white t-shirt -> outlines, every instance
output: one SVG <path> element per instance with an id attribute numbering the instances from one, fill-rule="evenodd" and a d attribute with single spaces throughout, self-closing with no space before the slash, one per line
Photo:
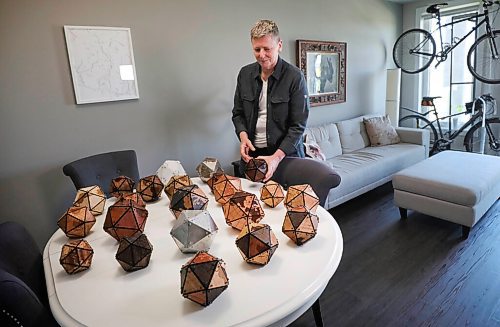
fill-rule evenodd
<path id="1" fill-rule="evenodd" d="M 263 148 L 267 147 L 267 135 L 266 131 L 267 111 L 267 95 L 268 81 L 263 80 L 263 84 L 261 92 L 259 98 L 259 106 L 258 117 L 256 125 L 255 137 L 254 146 L 257 148 Z"/>

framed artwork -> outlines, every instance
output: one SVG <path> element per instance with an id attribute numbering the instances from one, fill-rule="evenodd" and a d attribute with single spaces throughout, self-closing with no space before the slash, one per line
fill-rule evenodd
<path id="1" fill-rule="evenodd" d="M 81 104 L 134 99 L 139 97 L 130 28 L 114 27 L 80 26 L 64 26 L 64 30 L 76 101 L 77 104 Z"/>
<path id="2" fill-rule="evenodd" d="M 338 103 L 346 101 L 346 60 L 347 44 L 343 42 L 313 41 L 307 40 L 297 40 L 297 64 L 304 74 L 306 79 L 309 94 L 309 98 L 311 106 L 317 106 Z"/>

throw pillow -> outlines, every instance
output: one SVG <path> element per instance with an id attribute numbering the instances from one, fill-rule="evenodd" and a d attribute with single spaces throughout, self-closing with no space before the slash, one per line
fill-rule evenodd
<path id="1" fill-rule="evenodd" d="M 369 138 L 371 146 L 380 146 L 398 143 L 400 142 L 400 138 L 392 125 L 388 116 L 380 116 L 382 117 L 364 118 L 363 120 L 367 134 Z"/>
<path id="2" fill-rule="evenodd" d="M 304 142 L 305 152 L 306 156 L 307 156 L 319 161 L 325 161 L 326 157 L 317 143 L 305 137 Z"/>

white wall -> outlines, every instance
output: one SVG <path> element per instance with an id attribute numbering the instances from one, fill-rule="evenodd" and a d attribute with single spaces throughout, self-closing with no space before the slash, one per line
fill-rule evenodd
<path id="1" fill-rule="evenodd" d="M 296 0 L 254 1 L 230 0 L 207 1 L 199 0 L 146 0 L 142 1 L 78 0 L 0 0 L 0 146 L 2 157 L 0 164 L 0 221 L 15 220 L 25 224 L 42 246 L 56 228 L 57 220 L 72 202 L 75 190 L 69 178 L 63 175 L 62 166 L 69 162 L 92 154 L 130 148 L 137 150 L 141 176 L 152 175 L 165 159 L 179 159 L 190 174 L 194 174 L 196 165 L 206 156 L 218 157 L 225 169 L 230 169 L 230 162 L 238 158 L 238 143 L 230 120 L 235 80 L 240 67 L 253 61 L 249 39 L 249 29 L 259 18 L 270 18 L 278 23 L 284 43 L 283 59 L 295 64 L 295 40 L 302 39 L 347 42 L 347 102 L 340 104 L 312 108 L 309 123 L 313 124 L 353 117 L 365 113 L 382 112 L 385 104 L 385 69 L 394 67 L 391 57 L 392 46 L 401 29 L 402 6 L 380 0 L 351 1 L 335 0 L 300 1 Z M 63 31 L 63 25 L 123 26 L 131 28 L 140 96 L 138 100 L 80 105 L 75 105 L 73 90 Z"/>

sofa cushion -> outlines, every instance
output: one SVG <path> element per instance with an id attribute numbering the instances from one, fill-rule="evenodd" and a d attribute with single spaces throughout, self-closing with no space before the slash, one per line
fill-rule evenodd
<path id="1" fill-rule="evenodd" d="M 312 141 L 318 144 L 321 150 L 327 159 L 329 159 L 342 154 L 342 150 L 340 142 L 339 133 L 336 124 L 332 123 L 328 124 L 306 128 L 304 135 L 305 137 L 305 141 L 308 142 Z"/>
<path id="2" fill-rule="evenodd" d="M 336 123 L 338 129 L 342 151 L 342 153 L 349 153 L 369 146 L 370 144 L 363 121 L 363 117 L 357 117 L 352 119 L 342 121 Z"/>
<path id="3" fill-rule="evenodd" d="M 399 143 L 400 139 L 395 129 L 391 124 L 390 120 L 388 116 L 377 116 L 379 117 L 365 118 L 363 119 L 364 125 L 368 136 L 370 141 L 371 146 L 380 146 L 394 144 Z"/>

